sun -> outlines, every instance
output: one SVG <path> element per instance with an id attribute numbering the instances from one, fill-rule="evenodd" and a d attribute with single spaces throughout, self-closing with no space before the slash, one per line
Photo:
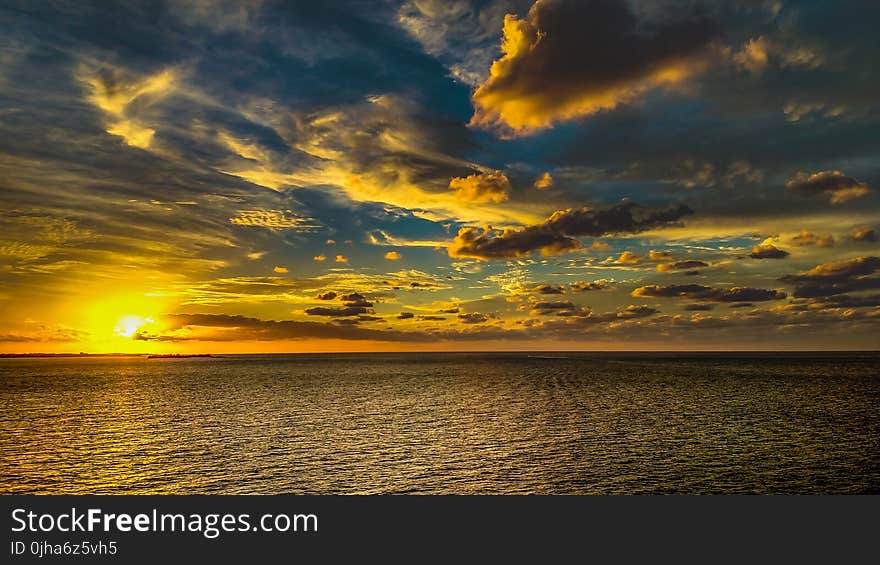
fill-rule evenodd
<path id="1" fill-rule="evenodd" d="M 154 323 L 153 318 L 131 315 L 120 318 L 114 330 L 115 334 L 121 337 L 130 338 L 136 334 L 140 328 L 148 324 Z"/>

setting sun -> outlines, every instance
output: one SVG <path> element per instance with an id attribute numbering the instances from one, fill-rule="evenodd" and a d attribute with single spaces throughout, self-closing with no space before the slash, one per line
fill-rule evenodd
<path id="1" fill-rule="evenodd" d="M 139 316 L 126 316 L 120 319 L 114 330 L 114 333 L 119 336 L 129 338 L 133 337 L 139 329 L 148 324 L 155 323 L 151 317 L 143 318 Z"/>

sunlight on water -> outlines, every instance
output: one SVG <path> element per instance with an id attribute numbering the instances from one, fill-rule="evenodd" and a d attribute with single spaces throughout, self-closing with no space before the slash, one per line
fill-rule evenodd
<path id="1" fill-rule="evenodd" d="M 0 492 L 9 493 L 581 493 L 880 492 L 880 376 L 876 357 L 816 359 L 690 359 L 580 355 L 536 356 L 505 354 L 402 355 L 244 356 L 202 359 L 98 358 L 0 360 Z"/>

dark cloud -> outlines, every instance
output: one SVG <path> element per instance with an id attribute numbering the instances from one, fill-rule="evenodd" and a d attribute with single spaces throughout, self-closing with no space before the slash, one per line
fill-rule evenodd
<path id="1" fill-rule="evenodd" d="M 339 299 L 347 305 L 345 306 L 360 307 L 364 307 L 368 308 L 373 306 L 373 304 L 367 300 L 364 296 L 358 293 L 353 293 L 346 295 L 340 296 Z"/>
<path id="2" fill-rule="evenodd" d="M 694 284 L 686 285 L 671 285 L 667 286 L 651 285 L 643 286 L 636 289 L 630 294 L 635 297 L 652 297 L 656 298 L 679 297 L 702 300 L 709 302 L 756 302 L 785 299 L 787 295 L 783 292 L 776 290 L 745 287 L 717 288 Z"/>
<path id="3" fill-rule="evenodd" d="M 677 261 L 671 265 L 676 270 L 687 270 L 699 268 L 708 267 L 708 265 L 706 262 L 698 260 L 685 260 L 681 261 Z"/>
<path id="4" fill-rule="evenodd" d="M 402 312 L 398 314 L 397 318 L 402 320 L 414 318 L 414 314 L 410 312 Z"/>
<path id="5" fill-rule="evenodd" d="M 482 126 L 499 127 L 506 131 L 525 133 L 551 126 L 555 123 L 593 114 L 629 102 L 649 89 L 682 81 L 698 68 L 697 60 L 715 35 L 717 27 L 705 17 L 669 9 L 663 18 L 649 22 L 641 20 L 626 3 L 615 0 L 543 0 L 534 4 L 523 20 L 509 14 L 504 20 L 503 56 L 493 64 L 489 78 L 473 94 L 475 113 L 471 123 Z"/>
<path id="6" fill-rule="evenodd" d="M 450 257 L 472 257 L 482 259 L 512 258 L 527 255 L 537 249 L 547 256 L 577 249 L 581 243 L 575 238 L 584 236 L 597 237 L 615 234 L 634 234 L 650 229 L 672 225 L 693 212 L 686 205 L 679 205 L 664 209 L 651 210 L 631 202 L 623 202 L 611 207 L 602 209 L 591 208 L 569 209 L 555 212 L 544 223 L 520 229 L 506 229 L 502 231 L 489 229 L 462 228 L 448 249 Z"/>
<path id="7" fill-rule="evenodd" d="M 338 298 L 343 302 L 343 307 L 315 307 L 306 309 L 305 314 L 313 316 L 344 317 L 365 315 L 372 312 L 373 303 L 369 302 L 364 296 L 358 293 L 346 294 Z M 322 298 L 326 301 L 330 298 Z"/>
<path id="8" fill-rule="evenodd" d="M 783 259 L 790 255 L 788 252 L 778 248 L 770 243 L 764 243 L 754 247 L 749 255 L 749 257 L 756 259 Z"/>
<path id="9" fill-rule="evenodd" d="M 358 306 L 344 306 L 342 307 L 314 307 L 306 309 L 305 312 L 307 315 L 314 316 L 341 317 L 356 316 L 369 312 L 369 308 Z"/>
<path id="10" fill-rule="evenodd" d="M 786 188 L 809 195 L 823 194 L 829 196 L 831 204 L 839 204 L 868 194 L 870 190 L 867 184 L 852 177 L 845 175 L 840 171 L 831 170 L 808 174 L 800 172 L 786 182 Z"/>
<path id="11" fill-rule="evenodd" d="M 557 310 L 573 310 L 576 306 L 570 301 L 542 301 L 533 303 L 531 306 L 532 311 L 539 314 L 547 314 Z"/>
<path id="12" fill-rule="evenodd" d="M 325 292 L 319 293 L 316 298 L 320 300 L 332 300 L 336 298 L 337 297 L 337 293 L 333 291 L 327 291 Z"/>
<path id="13" fill-rule="evenodd" d="M 185 341 L 193 338 L 187 335 L 176 334 L 173 330 L 198 328 L 207 329 L 210 333 L 202 333 L 197 339 L 201 341 L 248 341 L 293 340 L 314 338 L 319 339 L 338 339 L 400 341 L 427 341 L 433 338 L 422 333 L 371 329 L 358 327 L 359 320 L 344 320 L 344 324 L 288 320 L 274 321 L 236 315 L 194 314 L 170 314 L 165 318 L 174 325 L 170 333 L 162 335 L 140 335 L 137 339 L 149 341 Z"/>
<path id="14" fill-rule="evenodd" d="M 458 319 L 465 324 L 478 324 L 487 322 L 491 317 L 488 315 L 480 313 L 466 313 L 458 315 Z"/>
<path id="15" fill-rule="evenodd" d="M 880 257 L 868 256 L 821 264 L 806 272 L 794 275 L 784 275 L 780 280 L 795 287 L 794 296 L 798 298 L 812 298 L 837 295 L 855 291 L 880 288 L 880 277 L 869 276 L 880 270 Z"/>
<path id="16" fill-rule="evenodd" d="M 709 311 L 714 309 L 715 305 L 710 303 L 693 303 L 682 306 L 682 309 L 686 311 Z"/>
<path id="17" fill-rule="evenodd" d="M 574 308 L 563 310 L 557 312 L 557 317 L 564 319 L 567 324 L 573 323 L 583 325 L 589 325 L 604 324 L 626 320 L 632 320 L 649 317 L 659 313 L 659 310 L 645 305 L 629 305 L 614 312 L 597 313 L 588 308 Z"/>
<path id="18" fill-rule="evenodd" d="M 851 295 L 844 294 L 840 295 L 826 296 L 814 298 L 816 304 L 820 304 L 825 307 L 836 308 L 843 308 L 880 307 L 880 294 L 864 295 Z"/>

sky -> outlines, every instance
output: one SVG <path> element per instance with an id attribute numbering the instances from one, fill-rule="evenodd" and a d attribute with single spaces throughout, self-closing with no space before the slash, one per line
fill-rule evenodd
<path id="1" fill-rule="evenodd" d="M 441 0 L 293 2 L 200 0 L 185 2 L 6 2 L 0 6 L 0 320 L 0 352 L 249 352 L 447 350 L 875 349 L 880 343 L 880 77 L 877 69 L 880 4 L 861 1 L 580 0 Z"/>

